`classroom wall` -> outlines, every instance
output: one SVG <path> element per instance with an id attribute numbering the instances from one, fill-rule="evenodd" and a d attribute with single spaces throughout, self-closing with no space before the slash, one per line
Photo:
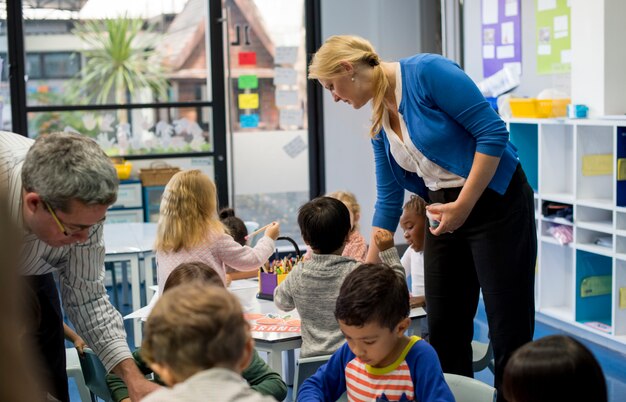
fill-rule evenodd
<path id="1" fill-rule="evenodd" d="M 369 136 L 369 128 L 371 108 L 368 104 L 359 111 L 344 103 L 334 103 L 328 91 L 324 91 L 323 102 L 325 145 L 326 191 L 344 189 L 354 192 L 362 208 L 361 226 L 363 235 L 369 240 L 371 232 L 371 222 L 375 200 L 375 184 L 373 156 Z M 396 60 L 419 52 L 421 43 L 420 24 L 420 1 L 410 0 L 395 0 L 391 2 L 387 0 L 322 0 L 321 7 L 322 41 L 329 36 L 339 34 L 354 34 L 362 36 L 371 41 L 384 60 Z M 398 232 L 396 238 L 397 242 L 404 242 Z"/>
<path id="2" fill-rule="evenodd" d="M 512 92 L 516 95 L 534 97 L 542 90 L 548 88 L 555 88 L 570 95 L 571 91 L 570 73 L 559 74 L 541 75 L 536 74 L 536 45 L 535 0 L 521 0 L 522 36 L 522 73 L 520 86 Z M 477 82 L 484 78 L 482 68 L 482 57 L 481 0 L 464 0 L 464 68 L 467 74 Z"/>

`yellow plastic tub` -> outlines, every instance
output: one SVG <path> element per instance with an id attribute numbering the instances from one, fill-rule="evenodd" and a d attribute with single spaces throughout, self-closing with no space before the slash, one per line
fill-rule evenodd
<path id="1" fill-rule="evenodd" d="M 568 104 L 571 103 L 570 98 L 558 99 L 547 99 L 525 98 L 511 98 L 510 101 L 511 110 L 513 117 L 522 118 L 545 118 L 564 117 L 567 113 L 566 109 Z"/>
<path id="2" fill-rule="evenodd" d="M 131 174 L 132 168 L 132 163 L 127 161 L 125 161 L 121 163 L 114 163 L 114 165 L 116 169 L 118 177 L 120 180 L 124 180 L 129 179 Z"/>

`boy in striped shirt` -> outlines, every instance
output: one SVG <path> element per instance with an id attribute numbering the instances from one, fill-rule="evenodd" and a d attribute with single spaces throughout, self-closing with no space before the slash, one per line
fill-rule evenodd
<path id="1" fill-rule="evenodd" d="M 417 336 L 409 337 L 404 334 L 410 324 L 410 312 L 408 288 L 405 279 L 385 264 L 364 264 L 349 274 L 342 285 L 335 309 L 335 316 L 347 341 L 341 348 L 334 353 L 327 364 L 323 366 L 311 377 L 304 382 L 297 396 L 297 401 L 337 401 L 345 391 L 349 401 L 417 401 L 421 402 L 438 401 L 446 402 L 455 400 L 446 382 L 436 353 L 430 345 Z M 393 241 L 391 234 L 381 233 L 377 242 Z"/>

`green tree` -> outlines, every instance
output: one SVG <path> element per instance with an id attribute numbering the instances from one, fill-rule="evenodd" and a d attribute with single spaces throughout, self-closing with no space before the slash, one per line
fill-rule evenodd
<path id="1" fill-rule="evenodd" d="M 84 53 L 86 60 L 77 78 L 73 79 L 69 87 L 69 97 L 73 103 L 107 103 L 113 101 L 117 104 L 128 103 L 127 94 L 133 95 L 139 90 L 150 88 L 156 97 L 165 98 L 168 86 L 165 71 L 155 50 L 158 37 L 152 24 L 144 28 L 144 20 L 123 16 L 117 18 L 98 21 L 86 21 L 72 32 L 83 41 L 87 49 Z"/>

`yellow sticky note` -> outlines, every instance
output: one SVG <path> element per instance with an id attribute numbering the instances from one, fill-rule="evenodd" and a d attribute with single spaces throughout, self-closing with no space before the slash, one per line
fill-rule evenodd
<path id="1" fill-rule="evenodd" d="M 619 308 L 622 309 L 626 309 L 626 287 L 621 287 L 619 290 Z"/>
<path id="2" fill-rule="evenodd" d="M 611 154 L 592 154 L 588 155 L 584 155 L 582 158 L 582 172 L 584 176 L 608 175 L 612 174 L 612 166 L 613 160 Z"/>
<path id="3" fill-rule="evenodd" d="M 617 161 L 617 180 L 620 181 L 626 180 L 626 158 L 619 158 Z"/>
<path id="4" fill-rule="evenodd" d="M 240 109 L 258 109 L 259 105 L 259 95 L 255 93 L 256 94 L 239 94 L 238 97 L 238 105 Z"/>

